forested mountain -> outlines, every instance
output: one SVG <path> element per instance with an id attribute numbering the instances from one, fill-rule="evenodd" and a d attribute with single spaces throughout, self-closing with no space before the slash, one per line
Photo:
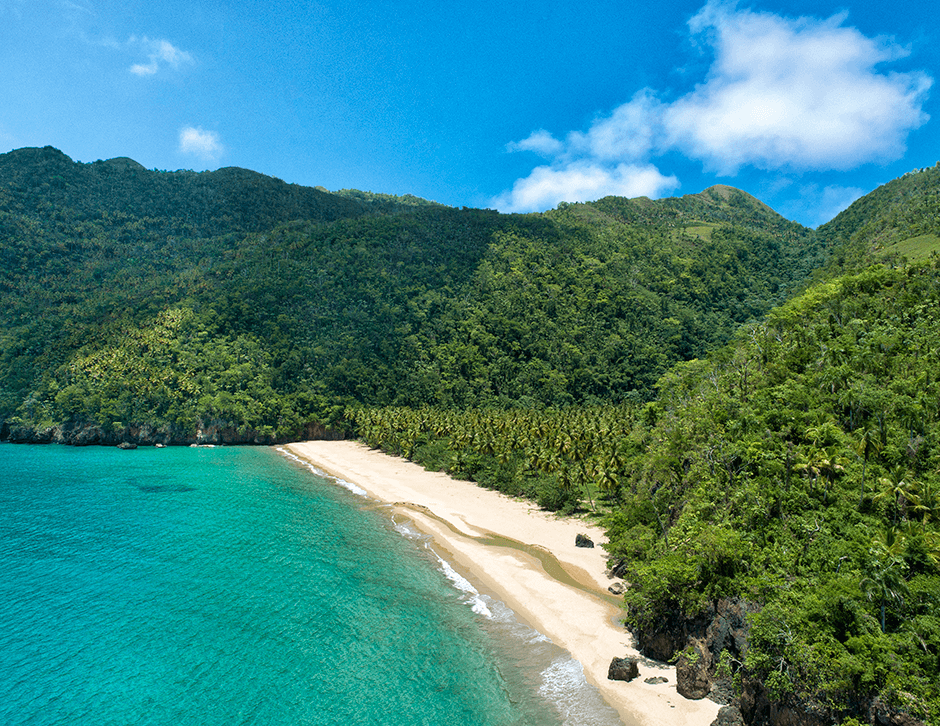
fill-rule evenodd
<path id="1" fill-rule="evenodd" d="M 533 407 L 649 398 L 656 380 L 676 361 L 693 358 L 726 341 L 740 323 L 759 317 L 790 294 L 825 257 L 812 231 L 787 221 L 750 196 L 724 186 L 684 198 L 657 201 L 608 198 L 592 204 L 569 204 L 544 214 L 502 215 L 486 210 L 454 209 L 408 197 L 345 191 L 339 195 L 291 185 L 237 168 L 205 173 L 148 171 L 127 158 L 82 165 L 47 147 L 0 155 L 0 413 L 14 437 L 94 427 L 99 438 L 141 437 L 140 426 L 189 440 L 208 427 L 240 432 L 241 440 L 295 437 L 307 423 L 334 424 L 347 404 Z"/>
<path id="2" fill-rule="evenodd" d="M 185 171 L 154 173 L 129 158 L 119 158 L 87 164 L 76 163 L 54 148 L 47 147 L 40 149 L 20 149 L 0 156 L 0 210 L 46 221 L 55 220 L 61 228 L 78 227 L 82 222 L 110 221 L 112 227 L 120 224 L 119 218 L 147 221 L 146 227 L 160 228 L 161 234 L 182 237 L 206 236 L 264 230 L 283 222 L 296 219 L 328 221 L 365 214 L 365 206 L 351 199 L 296 185 L 241 168 L 226 168 L 204 173 Z"/>

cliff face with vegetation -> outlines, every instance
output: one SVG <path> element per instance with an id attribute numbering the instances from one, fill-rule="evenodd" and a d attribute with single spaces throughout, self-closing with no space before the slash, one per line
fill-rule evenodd
<path id="1" fill-rule="evenodd" d="M 561 511 L 595 511 L 609 529 L 611 564 L 632 583 L 625 600 L 629 625 L 648 656 L 677 660 L 702 694 L 715 684 L 750 724 L 940 724 L 940 278 L 939 168 L 918 170 L 876 190 L 815 232 L 787 221 L 750 196 L 725 186 L 666 200 L 610 198 L 527 216 L 449 208 L 408 197 L 303 189 L 237 169 L 204 174 L 147 171 L 127 159 L 78 165 L 52 149 L 15 151 L 0 158 L 0 438 L 82 443 L 219 441 L 254 443 L 345 432 L 425 464 Z"/>

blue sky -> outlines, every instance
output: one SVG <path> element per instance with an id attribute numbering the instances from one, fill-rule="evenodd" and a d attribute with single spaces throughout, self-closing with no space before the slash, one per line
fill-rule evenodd
<path id="1" fill-rule="evenodd" d="M 83 163 L 127 155 L 149 168 L 172 170 L 241 166 L 298 184 L 416 195 L 452 205 L 532 212 L 612 194 L 656 197 L 692 194 L 719 182 L 746 190 L 789 218 L 813 227 L 828 220 L 855 198 L 910 170 L 940 161 L 940 88 L 940 3 L 917 0 L 843 3 L 801 0 L 754 2 L 498 2 L 214 0 L 0 0 L 0 151 L 50 144 Z"/>

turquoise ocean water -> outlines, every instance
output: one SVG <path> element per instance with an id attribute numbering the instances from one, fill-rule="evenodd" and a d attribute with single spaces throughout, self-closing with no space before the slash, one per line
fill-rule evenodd
<path id="1" fill-rule="evenodd" d="M 617 716 L 584 680 L 580 665 L 542 636 L 516 620 L 505 606 L 475 589 L 434 552 L 427 539 L 391 519 L 384 507 L 339 484 L 319 477 L 280 450 L 264 448 L 144 448 L 128 452 L 112 448 L 0 445 L 0 724 L 93 726 L 255 724 L 266 726 L 356 724 L 417 725 L 617 725 Z"/>

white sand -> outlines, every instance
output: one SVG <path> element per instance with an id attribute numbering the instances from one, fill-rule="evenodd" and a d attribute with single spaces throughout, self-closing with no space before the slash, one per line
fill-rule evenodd
<path id="1" fill-rule="evenodd" d="M 455 568 L 470 575 L 515 611 L 518 617 L 566 650 L 582 664 L 587 679 L 619 713 L 624 723 L 630 726 L 710 726 L 721 706 L 709 700 L 689 700 L 677 694 L 675 668 L 640 660 L 640 677 L 629 683 L 607 680 L 607 671 L 612 657 L 638 656 L 628 631 L 618 624 L 618 609 L 596 593 L 605 593 L 612 580 L 607 578 L 603 530 L 577 519 L 557 517 L 530 504 L 439 473 L 430 472 L 417 465 L 349 441 L 314 441 L 287 445 L 287 449 L 324 472 L 360 486 L 378 500 L 399 505 L 419 530 L 432 536 L 436 546 Z M 484 544 L 473 538 L 495 534 L 550 552 L 582 589 L 550 576 L 537 558 L 523 551 Z M 598 546 L 592 549 L 574 547 L 576 534 L 587 534 Z M 643 680 L 652 676 L 666 676 L 668 684 L 647 684 Z"/>

